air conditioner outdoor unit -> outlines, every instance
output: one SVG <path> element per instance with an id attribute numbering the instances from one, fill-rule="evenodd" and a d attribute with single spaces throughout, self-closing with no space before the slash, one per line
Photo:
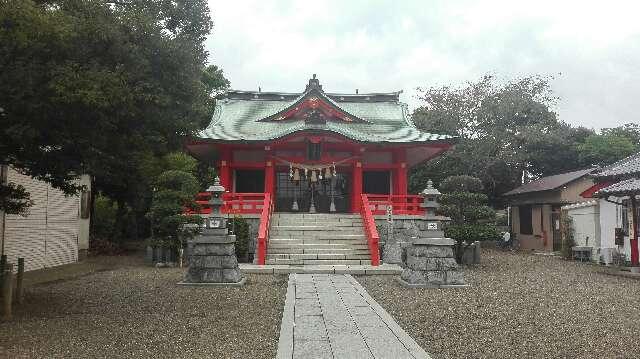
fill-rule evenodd
<path id="1" fill-rule="evenodd" d="M 607 248 L 602 248 L 600 249 L 601 253 L 601 261 L 607 266 L 612 264 L 613 262 L 614 253 L 617 251 L 617 248 L 609 247 L 605 247 Z"/>

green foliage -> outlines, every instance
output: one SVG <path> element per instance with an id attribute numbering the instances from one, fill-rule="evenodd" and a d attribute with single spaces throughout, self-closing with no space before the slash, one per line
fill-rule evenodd
<path id="1" fill-rule="evenodd" d="M 465 249 L 475 241 L 494 240 L 499 239 L 499 232 L 495 225 L 495 211 L 487 205 L 488 196 L 480 191 L 484 189 L 479 178 L 468 176 L 451 176 L 443 180 L 439 190 L 443 193 L 439 199 L 440 207 L 438 211 L 442 214 L 451 218 L 451 222 L 444 227 L 445 234 L 456 241 L 456 258 L 458 263 L 462 263 L 462 257 Z"/>
<path id="2" fill-rule="evenodd" d="M 603 128 L 601 132 L 602 135 L 610 135 L 612 136 L 628 138 L 636 147 L 640 147 L 640 124 L 636 123 L 628 123 L 621 126 L 613 128 Z"/>
<path id="3" fill-rule="evenodd" d="M 191 229 L 189 225 L 198 225 L 203 222 L 201 216 L 184 215 L 183 212 L 185 207 L 195 208 L 194 198 L 198 190 L 198 184 L 196 179 L 192 174 L 178 170 L 169 170 L 162 173 L 158 178 L 156 182 L 157 189 L 153 194 L 153 199 L 152 204 L 148 213 L 148 218 L 150 219 L 153 236 L 156 245 L 167 247 L 175 247 L 179 246 L 181 242 L 193 236 L 196 232 L 195 228 Z"/>
<path id="4" fill-rule="evenodd" d="M 427 180 L 431 177 L 437 185 L 450 175 L 471 175 L 480 178 L 491 203 L 496 206 L 501 204 L 501 194 L 521 185 L 524 181 L 597 165 L 609 164 L 640 150 L 640 125 L 630 124 L 614 128 L 604 128 L 599 135 L 592 130 L 581 127 L 575 127 L 558 120 L 556 113 L 551 110 L 557 101 L 549 85 L 550 78 L 531 76 L 499 83 L 494 76 L 488 75 L 475 82 L 470 82 L 458 87 L 452 86 L 421 88 L 419 97 L 424 103 L 413 112 L 413 119 L 417 126 L 425 131 L 459 136 L 459 142 L 454 149 L 427 163 L 414 168 L 410 174 L 409 183 L 411 192 L 418 192 L 425 188 Z"/>
<path id="5" fill-rule="evenodd" d="M 92 238 L 99 239 L 110 239 L 115 225 L 117 212 L 117 205 L 110 199 L 100 194 L 97 194 L 94 200 L 94 205 L 93 216 L 91 224 L 92 228 Z"/>
<path id="6" fill-rule="evenodd" d="M 457 176 L 452 176 L 447 178 L 440 183 L 439 190 L 443 193 L 466 192 L 479 193 L 483 190 L 483 186 L 482 182 L 479 178 L 465 175 L 461 175 Z"/>
<path id="7" fill-rule="evenodd" d="M 206 125 L 213 110 L 213 95 L 218 86 L 229 87 L 219 68 L 204 66 L 208 56 L 203 43 L 212 26 L 206 1 L 133 0 L 113 2 L 74 0 L 17 0 L 2 2 L 0 9 L 0 83 L 12 85 L 0 87 L 0 164 L 9 164 L 68 193 L 79 190 L 73 181 L 80 172 L 94 175 L 93 189 L 113 199 L 119 208 L 116 227 L 124 230 L 123 219 L 127 208 L 131 209 L 134 221 L 140 221 L 149 206 L 151 195 L 151 179 L 142 175 L 146 159 L 163 155 L 182 147 L 185 138 Z M 5 188 L 0 204 L 4 206 L 9 202 L 15 189 Z"/>
<path id="8" fill-rule="evenodd" d="M 160 162 L 163 168 L 168 168 L 186 173 L 190 173 L 194 174 L 199 163 L 192 157 L 183 152 L 174 152 L 166 155 L 162 158 Z"/>
<path id="9" fill-rule="evenodd" d="M 440 186 L 440 190 L 442 194 L 439 200 L 440 204 L 439 212 L 446 216 L 451 218 L 453 224 L 457 225 L 470 224 L 475 224 L 483 221 L 492 220 L 495 216 L 495 211 L 490 207 L 486 205 L 488 199 L 487 195 L 481 192 L 483 188 L 480 179 L 469 176 L 450 176 L 445 179 Z"/>
<path id="10" fill-rule="evenodd" d="M 247 256 L 250 237 L 249 231 L 250 227 L 246 219 L 236 214 L 229 222 L 228 226 L 232 228 L 236 237 L 236 246 L 235 244 L 236 255 L 239 259 Z"/>
<path id="11" fill-rule="evenodd" d="M 13 183 L 9 183 L 6 185 L 0 186 L 0 210 L 3 210 L 6 214 L 28 215 L 28 210 L 31 205 L 33 205 L 33 201 L 31 200 L 30 195 L 22 185 L 17 185 Z"/>
<path id="12" fill-rule="evenodd" d="M 638 151 L 638 146 L 634 144 L 632 138 L 607 130 L 604 134 L 598 135 L 592 135 L 586 138 L 584 142 L 576 146 L 584 162 L 590 164 L 603 166 L 617 161 L 633 154 Z"/>
<path id="13" fill-rule="evenodd" d="M 500 239 L 500 231 L 492 224 L 465 224 L 459 225 L 453 224 L 445 227 L 445 234 L 448 238 L 452 238 L 459 242 L 473 243 L 475 241 L 494 241 Z"/>
<path id="14" fill-rule="evenodd" d="M 557 116 L 551 109 L 556 100 L 549 87 L 549 79 L 538 76 L 527 77 L 500 84 L 495 77 L 487 75 L 475 82 L 471 82 L 459 87 L 436 87 L 421 89 L 420 97 L 424 104 L 413 113 L 414 121 L 418 127 L 429 132 L 452 134 L 460 137 L 458 145 L 446 154 L 414 169 L 410 178 L 411 191 L 420 191 L 426 183 L 426 178 L 432 177 L 437 184 L 450 175 L 469 175 L 479 177 L 492 204 L 500 203 L 499 195 L 520 185 L 523 178 L 574 169 L 580 166 L 574 159 L 579 157 L 570 139 L 584 137 L 584 129 L 573 130 L 570 126 L 557 120 Z M 549 161 L 550 156 L 555 156 L 558 161 Z"/>
<path id="15" fill-rule="evenodd" d="M 561 229 L 562 244 L 561 251 L 563 257 L 568 259 L 572 258 L 572 247 L 576 246 L 575 239 L 575 231 L 572 218 L 564 212 L 562 216 Z"/>

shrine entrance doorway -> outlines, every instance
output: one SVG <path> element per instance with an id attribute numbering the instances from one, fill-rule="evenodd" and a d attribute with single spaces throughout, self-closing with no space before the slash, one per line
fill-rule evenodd
<path id="1" fill-rule="evenodd" d="M 338 173 L 330 179 L 325 179 L 314 182 L 307 180 L 293 181 L 288 171 L 276 172 L 275 209 L 278 212 L 294 212 L 309 213 L 313 204 L 316 213 L 349 213 L 351 208 L 349 191 L 350 187 L 350 173 Z"/>
<path id="2" fill-rule="evenodd" d="M 392 193 L 391 188 L 391 175 L 389 171 L 363 171 L 363 193 L 370 194 L 375 194 L 388 195 Z"/>

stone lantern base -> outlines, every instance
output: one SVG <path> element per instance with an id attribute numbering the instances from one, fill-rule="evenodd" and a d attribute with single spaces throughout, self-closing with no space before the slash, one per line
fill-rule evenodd
<path id="1" fill-rule="evenodd" d="M 462 287 L 466 287 L 462 272 L 459 268 L 455 260 L 453 250 L 454 240 L 447 238 L 415 238 L 407 249 L 406 265 L 399 279 L 400 283 L 408 287 L 423 288 Z"/>
<path id="2" fill-rule="evenodd" d="M 240 286 L 244 284 L 246 280 L 244 274 L 240 271 L 235 251 L 235 235 L 218 234 L 220 235 L 206 235 L 200 236 L 188 242 L 189 266 L 184 281 L 179 283 L 179 285 L 185 285 Z"/>

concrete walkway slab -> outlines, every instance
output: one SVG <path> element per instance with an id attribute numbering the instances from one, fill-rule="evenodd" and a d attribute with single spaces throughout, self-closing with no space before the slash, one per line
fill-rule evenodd
<path id="1" fill-rule="evenodd" d="M 295 273 L 289 275 L 288 287 L 280 330 L 280 335 L 277 355 L 277 359 L 312 358 L 330 358 L 334 359 L 349 358 L 378 359 L 385 358 L 431 358 L 364 289 L 350 274 L 321 274 Z"/>

